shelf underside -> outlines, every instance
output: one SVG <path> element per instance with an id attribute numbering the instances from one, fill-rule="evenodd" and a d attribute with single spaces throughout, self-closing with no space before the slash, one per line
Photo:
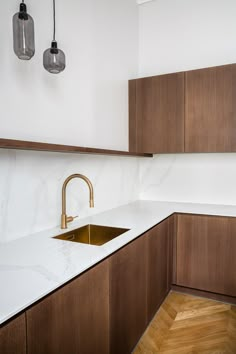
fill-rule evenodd
<path id="1" fill-rule="evenodd" d="M 110 150 L 95 148 L 84 147 L 65 145 L 47 143 L 37 142 L 26 141 L 0 138 L 0 148 L 9 149 L 25 150 L 40 151 L 54 152 L 67 153 L 90 154 L 109 155 L 123 156 L 138 157 L 153 157 L 153 155 L 146 153 L 134 153 L 123 151 Z"/>

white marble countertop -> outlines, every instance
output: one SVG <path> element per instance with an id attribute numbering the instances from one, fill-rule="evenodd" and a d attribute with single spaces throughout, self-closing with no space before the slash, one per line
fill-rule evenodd
<path id="1" fill-rule="evenodd" d="M 179 212 L 212 215 L 231 216 L 236 217 L 236 206 L 200 204 L 167 202 L 145 201 L 140 201 L 142 200 L 89 217 L 85 218 L 71 224 L 67 231 L 63 231 L 58 228 L 49 230 L 25 237 L 21 239 L 0 245 L 0 282 L 1 286 L 0 297 L 0 324 L 12 317 L 32 304 L 103 259 L 163 220 L 175 212 Z M 52 237 L 87 224 L 92 224 L 127 228 L 131 230 L 101 246 L 95 246 L 53 239 Z"/>

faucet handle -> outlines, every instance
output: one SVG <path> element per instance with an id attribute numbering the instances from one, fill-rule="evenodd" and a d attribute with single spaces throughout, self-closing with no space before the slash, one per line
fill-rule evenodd
<path id="1" fill-rule="evenodd" d="M 78 216 L 73 216 L 75 217 L 69 216 L 67 216 L 66 220 L 67 222 L 71 222 L 76 218 L 78 218 Z"/>

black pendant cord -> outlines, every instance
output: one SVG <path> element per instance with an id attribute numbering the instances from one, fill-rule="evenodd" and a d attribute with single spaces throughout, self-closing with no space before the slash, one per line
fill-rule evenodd
<path id="1" fill-rule="evenodd" d="M 55 4 L 55 0 L 53 0 L 53 24 L 54 22 L 53 29 L 53 41 L 55 41 L 56 33 L 56 13 Z"/>

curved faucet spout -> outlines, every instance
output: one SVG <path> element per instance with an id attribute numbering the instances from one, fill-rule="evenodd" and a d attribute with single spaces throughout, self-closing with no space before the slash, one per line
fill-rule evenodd
<path id="1" fill-rule="evenodd" d="M 61 223 L 61 227 L 62 229 L 66 229 L 67 227 L 67 223 L 73 221 L 74 219 L 74 217 L 67 216 L 66 211 L 66 188 L 68 184 L 71 180 L 75 178 L 79 178 L 85 181 L 87 184 L 89 188 L 90 198 L 89 202 L 90 206 L 90 208 L 93 208 L 94 206 L 94 193 L 93 186 L 90 180 L 85 176 L 81 174 L 72 174 L 64 181 L 62 189 L 62 208 Z"/>

